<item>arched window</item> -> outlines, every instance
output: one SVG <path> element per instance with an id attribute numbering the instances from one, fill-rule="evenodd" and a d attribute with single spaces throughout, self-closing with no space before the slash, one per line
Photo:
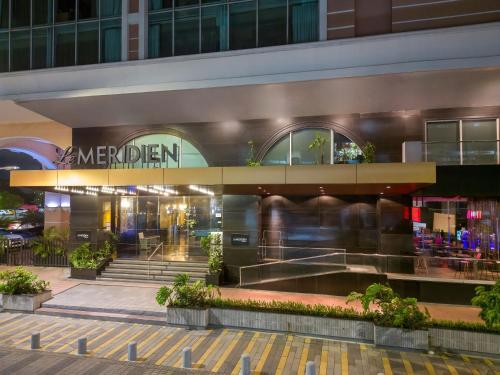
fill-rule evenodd
<path id="1" fill-rule="evenodd" d="M 150 134 L 137 137 L 127 142 L 118 152 L 119 159 L 122 160 L 122 155 L 125 145 L 132 145 L 138 147 L 150 145 L 159 145 L 159 150 L 163 145 L 164 149 L 168 149 L 169 153 L 165 155 L 162 161 L 158 162 L 152 162 L 146 163 L 141 160 L 134 163 L 126 163 L 114 164 L 114 168 L 178 168 L 201 167 L 208 167 L 208 163 L 196 147 L 190 142 L 178 136 L 167 134 Z"/>
<path id="2" fill-rule="evenodd" d="M 320 128 L 306 128 L 290 132 L 284 136 L 269 148 L 262 160 L 262 165 L 304 165 L 323 164 L 346 163 L 355 163 L 362 160 L 362 152 L 358 145 L 344 135 L 336 132 L 332 129 Z"/>

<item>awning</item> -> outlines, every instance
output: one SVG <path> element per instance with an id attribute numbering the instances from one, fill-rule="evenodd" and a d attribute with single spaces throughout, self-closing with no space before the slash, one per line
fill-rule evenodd
<path id="1" fill-rule="evenodd" d="M 263 191 L 270 194 L 299 195 L 316 195 L 320 193 L 320 187 L 327 194 L 349 195 L 384 194 L 390 195 L 411 193 L 417 189 L 436 183 L 436 163 L 373 163 L 371 164 L 351 164 L 296 166 L 227 167 L 151 169 L 83 169 L 61 170 L 37 170 L 33 171 L 21 170 L 11 171 L 10 186 L 15 187 L 30 187 L 53 188 L 58 186 L 75 187 L 92 186 L 96 187 L 109 186 L 113 187 L 146 185 L 181 186 L 197 185 L 218 187 L 216 191 L 225 194 L 255 194 L 262 195 Z"/>

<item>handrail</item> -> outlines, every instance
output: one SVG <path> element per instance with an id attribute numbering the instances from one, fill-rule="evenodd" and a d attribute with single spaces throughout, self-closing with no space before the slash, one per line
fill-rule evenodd
<path id="1" fill-rule="evenodd" d="M 162 256 L 161 258 L 163 262 L 164 256 L 164 245 L 161 241 L 152 253 L 147 259 L 148 263 L 148 280 L 150 277 L 150 270 L 151 260 L 152 258 L 156 253 L 159 249 L 161 247 L 162 252 Z"/>

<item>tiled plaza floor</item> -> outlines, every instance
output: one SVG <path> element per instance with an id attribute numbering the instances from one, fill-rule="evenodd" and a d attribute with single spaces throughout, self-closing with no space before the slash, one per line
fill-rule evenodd
<path id="1" fill-rule="evenodd" d="M 99 374 L 104 372 L 89 372 L 91 366 L 99 366 L 95 359 L 102 358 L 117 361 L 113 366 L 118 366 L 126 360 L 127 344 L 132 341 L 138 342 L 138 355 L 141 364 L 180 367 L 181 352 L 184 347 L 192 347 L 194 366 L 201 370 L 235 375 L 239 373 L 239 359 L 244 352 L 251 356 L 253 374 L 303 374 L 306 361 L 315 361 L 318 374 L 350 375 L 404 374 L 447 375 L 500 375 L 500 360 L 496 358 L 486 358 L 472 356 L 444 354 L 429 355 L 418 352 L 404 352 L 380 349 L 370 345 L 284 334 L 230 329 L 198 330 L 186 330 L 178 328 L 33 315 L 8 313 L 0 313 L 0 360 L 0 374 L 15 374 L 14 368 L 48 362 L 52 357 L 39 356 L 43 352 L 75 354 L 76 339 L 83 336 L 88 337 L 89 362 L 79 365 L 75 362 L 74 366 L 90 366 L 84 370 L 71 372 L 75 374 L 86 373 Z M 35 352 L 28 351 L 30 334 L 40 331 L 42 348 Z M 69 356 L 54 362 L 53 367 L 61 361 L 73 366 Z M 11 352 L 6 349 L 22 349 L 26 352 Z M 140 369 L 128 372 L 140 374 Z M 123 373 L 110 371 L 105 374 Z M 4 372 L 11 366 L 11 372 Z"/>

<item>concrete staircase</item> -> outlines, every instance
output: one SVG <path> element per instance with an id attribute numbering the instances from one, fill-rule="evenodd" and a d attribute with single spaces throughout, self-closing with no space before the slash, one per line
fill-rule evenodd
<path id="1" fill-rule="evenodd" d="M 206 261 L 151 261 L 150 268 L 150 272 L 148 277 L 148 261 L 142 260 L 116 259 L 97 277 L 98 280 L 109 281 L 134 281 L 160 283 L 171 283 L 176 275 L 185 273 L 190 275 L 192 281 L 201 280 L 205 281 L 205 276 L 208 272 L 208 265 Z"/>

